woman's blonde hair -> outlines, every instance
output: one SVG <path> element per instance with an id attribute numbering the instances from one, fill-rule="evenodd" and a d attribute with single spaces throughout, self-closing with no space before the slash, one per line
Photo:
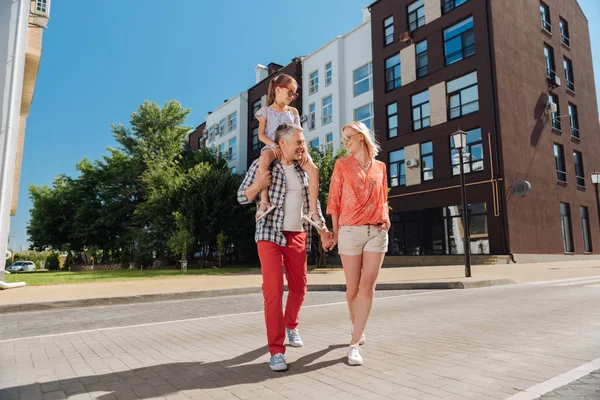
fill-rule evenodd
<path id="1" fill-rule="evenodd" d="M 380 146 L 373 132 L 363 123 L 358 121 L 354 121 L 342 127 L 342 133 L 346 128 L 350 128 L 363 135 L 365 139 L 365 143 L 370 158 L 375 158 L 381 150 Z"/>

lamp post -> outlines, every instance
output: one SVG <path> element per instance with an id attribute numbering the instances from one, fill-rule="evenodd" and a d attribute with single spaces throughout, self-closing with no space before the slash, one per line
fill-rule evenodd
<path id="1" fill-rule="evenodd" d="M 465 260 L 465 277 L 471 277 L 471 262 L 470 239 L 467 202 L 466 197 L 466 190 L 464 168 L 464 159 L 467 143 L 467 134 L 459 129 L 459 130 L 452 135 L 454 149 L 459 150 L 460 163 L 459 161 L 460 171 L 461 194 L 463 217 L 463 228 L 464 236 L 463 241 Z"/>
<path id="2" fill-rule="evenodd" d="M 593 172 L 591 175 L 591 179 L 593 184 L 594 184 L 597 203 L 597 208 L 599 224 L 600 226 L 600 202 L 599 189 L 598 187 L 600 183 L 600 172 Z"/>

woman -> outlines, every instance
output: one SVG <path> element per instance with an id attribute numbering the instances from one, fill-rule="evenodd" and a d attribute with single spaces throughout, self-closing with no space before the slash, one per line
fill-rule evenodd
<path id="1" fill-rule="evenodd" d="M 363 361 L 360 352 L 359 345 L 365 342 L 364 331 L 372 306 L 376 281 L 388 246 L 388 231 L 390 227 L 389 213 L 387 199 L 388 190 L 386 168 L 383 162 L 375 160 L 380 148 L 368 128 L 361 122 L 352 122 L 342 128 L 342 142 L 350 155 L 339 159 L 335 165 L 331 181 L 327 212 L 332 216 L 333 228 L 333 238 L 329 245 L 330 250 L 337 244 L 346 279 L 346 296 L 352 324 L 350 345 L 348 349 L 348 361 L 350 365 L 361 365 Z"/>

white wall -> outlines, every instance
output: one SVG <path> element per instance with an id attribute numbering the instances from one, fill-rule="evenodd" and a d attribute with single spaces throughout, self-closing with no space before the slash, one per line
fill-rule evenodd
<path id="1" fill-rule="evenodd" d="M 373 102 L 372 83 L 371 90 L 354 98 L 353 74 L 355 69 L 371 62 L 371 30 L 370 21 L 368 20 L 345 35 L 339 36 L 303 59 L 303 112 L 308 118 L 310 104 L 315 103 L 316 109 L 316 123 L 314 129 L 308 129 L 308 122 L 303 125 L 305 129 L 305 136 L 308 144 L 318 137 L 320 145 L 326 144 L 326 135 L 332 132 L 334 149 L 340 148 L 341 127 L 354 120 L 354 113 L 355 109 Z M 333 104 L 333 119 L 331 123 L 322 125 L 322 100 L 332 94 Z M 310 76 L 316 69 L 319 73 L 319 84 L 317 93 L 310 94 Z M 332 62 L 332 84 L 325 87 L 326 73 L 325 66 L 328 62 Z"/>
<path id="2" fill-rule="evenodd" d="M 219 125 L 222 119 L 225 119 L 225 132 L 219 134 L 213 137 L 208 137 L 207 146 L 214 147 L 218 149 L 221 144 L 225 143 L 225 152 L 229 147 L 229 141 L 236 137 L 236 159 L 229 162 L 229 168 L 235 168 L 237 174 L 246 172 L 247 160 L 247 142 L 248 140 L 247 133 L 248 107 L 247 92 L 242 92 L 229 100 L 220 106 L 206 117 L 206 129 L 209 130 L 212 126 Z M 236 129 L 229 131 L 228 126 L 228 117 L 235 112 L 237 115 L 237 124 Z"/>
<path id="3" fill-rule="evenodd" d="M 0 4 L 0 281 L 4 280 L 5 259 L 8 237 L 10 208 L 12 196 L 14 168 L 16 156 L 20 109 L 22 94 L 26 46 L 26 41 L 30 0 L 10 1 L 2 0 Z"/>

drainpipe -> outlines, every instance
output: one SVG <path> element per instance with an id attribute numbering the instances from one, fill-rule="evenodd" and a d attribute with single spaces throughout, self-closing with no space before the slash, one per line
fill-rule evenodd
<path id="1" fill-rule="evenodd" d="M 10 75 L 8 91 L 7 121 L 6 126 L 0 128 L 3 133 L 0 137 L 4 142 L 0 144 L 2 153 L 0 168 L 0 289 L 5 289 L 25 286 L 25 282 L 9 283 L 4 282 L 5 268 L 5 256 L 7 252 L 8 231 L 12 196 L 12 189 L 19 123 L 20 95 L 23 87 L 17 87 L 19 70 L 19 66 L 24 66 L 24 53 L 19 58 L 19 52 L 26 36 L 21 34 L 22 30 L 27 29 L 26 24 L 28 15 L 26 7 L 30 5 L 30 0 L 15 0 L 17 7 L 17 17 L 13 48 L 12 52 L 9 56 L 7 65 L 10 65 Z"/>
<path id="2" fill-rule="evenodd" d="M 487 30 L 488 46 L 488 59 L 490 67 L 491 95 L 493 110 L 492 117 L 493 115 L 495 150 L 495 156 L 496 176 L 501 177 L 500 164 L 500 148 L 498 123 L 496 114 L 497 110 L 496 91 L 496 84 L 493 73 L 492 54 L 492 49 L 491 45 L 492 37 L 490 31 L 490 25 L 491 27 L 489 4 L 490 0 L 485 0 Z M 499 197 L 499 202 L 502 226 L 504 237 L 505 250 L 507 251 L 513 263 L 517 263 L 516 262 L 510 248 L 510 240 L 505 217 L 506 207 L 504 203 L 504 198 L 501 194 Z"/>

